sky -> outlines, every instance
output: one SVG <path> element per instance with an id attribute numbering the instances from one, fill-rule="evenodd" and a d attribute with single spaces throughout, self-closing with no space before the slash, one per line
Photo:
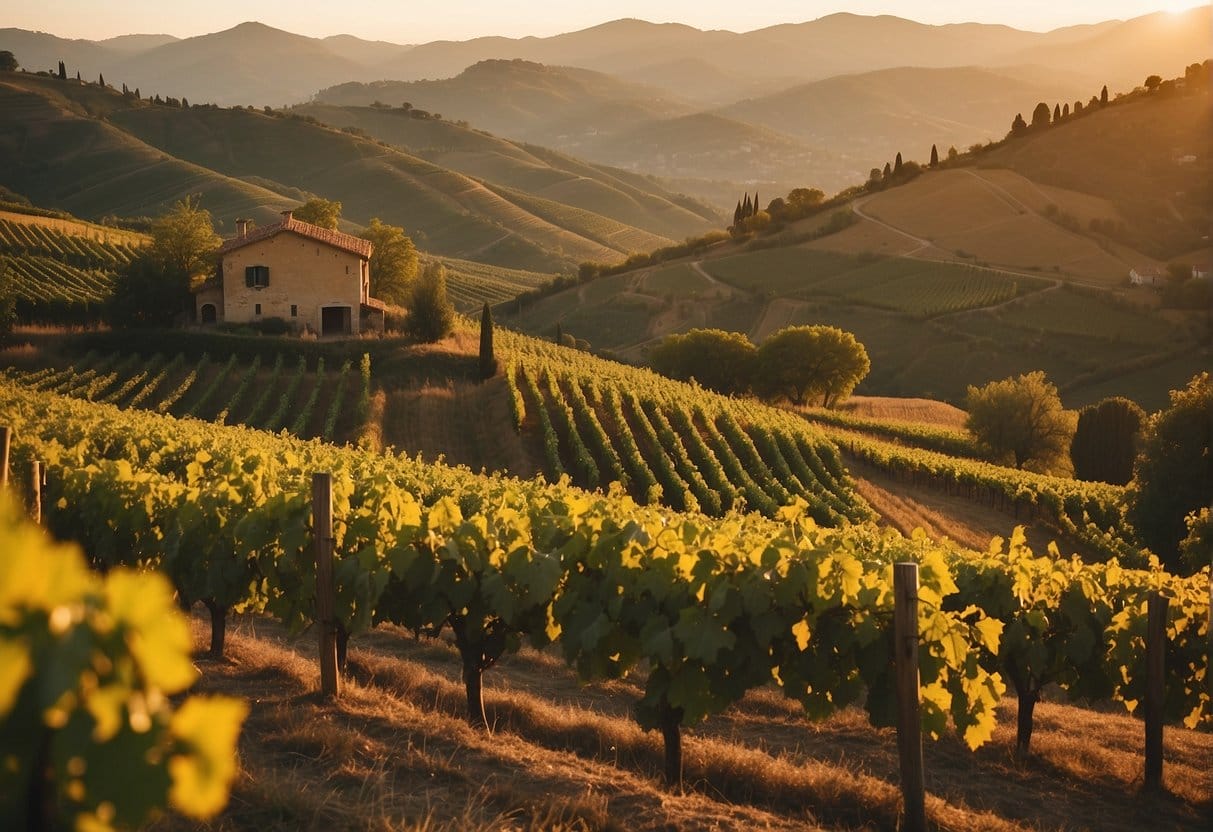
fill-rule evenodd
<path id="1" fill-rule="evenodd" d="M 426 0 L 360 0 L 268 2 L 261 0 L 208 0 L 204 2 L 167 3 L 162 0 L 124 0 L 120 3 L 91 0 L 15 1 L 0 11 L 0 26 L 44 31 L 64 37 L 98 40 L 127 33 L 162 33 L 184 37 L 220 31 L 250 20 L 316 38 L 341 33 L 398 43 L 420 43 L 442 39 L 460 40 L 483 35 L 546 36 L 581 29 L 614 19 L 634 17 L 656 22 L 682 22 L 699 28 L 747 31 L 779 23 L 802 22 L 843 10 L 862 15 L 890 14 L 931 24 L 971 21 L 1002 24 L 1037 31 L 1116 18 L 1125 19 L 1158 10 L 1174 11 L 1198 5 L 1195 0 L 930 0 L 744 0 L 502 0 Z"/>

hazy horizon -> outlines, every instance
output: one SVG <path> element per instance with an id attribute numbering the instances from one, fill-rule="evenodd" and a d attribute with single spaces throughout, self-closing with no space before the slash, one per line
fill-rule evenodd
<path id="1" fill-rule="evenodd" d="M 859 15 L 891 15 L 929 24 L 973 22 L 1005 25 L 1034 32 L 1115 19 L 1127 19 L 1159 11 L 1181 11 L 1201 5 L 1190 0 L 1081 0 L 1067 4 L 1033 0 L 972 3 L 955 0 L 926 4 L 909 0 L 854 0 L 848 3 L 787 0 L 757 0 L 740 8 L 735 4 L 682 0 L 639 2 L 635 0 L 595 0 L 571 6 L 547 0 L 531 0 L 510 7 L 480 0 L 450 0 L 437 9 L 425 9 L 424 18 L 387 0 L 349 0 L 339 5 L 312 3 L 285 4 L 217 0 L 199 7 L 175 8 L 147 0 L 131 0 L 123 5 L 123 14 L 82 0 L 52 0 L 9 11 L 0 20 L 0 26 L 42 31 L 62 37 L 101 40 L 125 34 L 164 34 L 185 38 L 221 31 L 251 20 L 313 38 L 344 34 L 410 45 L 437 40 L 464 40 L 483 36 L 544 37 L 584 29 L 622 18 L 636 18 L 656 23 L 681 23 L 701 29 L 724 29 L 742 33 L 784 23 L 800 23 L 843 11 Z"/>

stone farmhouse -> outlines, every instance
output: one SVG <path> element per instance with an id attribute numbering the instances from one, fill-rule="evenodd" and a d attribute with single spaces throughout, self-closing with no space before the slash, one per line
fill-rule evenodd
<path id="1" fill-rule="evenodd" d="M 220 245 L 217 273 L 194 290 L 196 318 L 203 326 L 221 322 L 253 324 L 278 317 L 298 331 L 308 331 L 321 335 L 341 335 L 383 330 L 386 305 L 369 294 L 369 261 L 373 244 L 358 237 L 294 219 L 290 211 L 285 211 L 280 222 L 250 230 L 248 220 L 237 220 L 238 234 Z"/>

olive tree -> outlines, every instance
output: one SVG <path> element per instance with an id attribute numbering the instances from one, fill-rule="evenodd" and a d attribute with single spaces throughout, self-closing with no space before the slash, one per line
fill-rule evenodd
<path id="1" fill-rule="evenodd" d="M 787 327 L 771 335 L 759 346 L 756 356 L 755 389 L 765 398 L 772 400 L 785 399 L 798 406 L 812 399 L 827 407 L 850 394 L 870 370 L 870 360 L 863 345 L 850 333 L 833 326 L 813 325 Z"/>
<path id="2" fill-rule="evenodd" d="M 967 419 L 965 425 L 991 457 L 1000 461 L 1009 461 L 1016 467 L 1054 473 L 1068 473 L 1070 467 L 1068 454 L 1076 426 L 1075 414 L 1063 408 L 1056 386 L 1049 382 L 1041 370 L 991 383 L 981 387 L 969 386 L 966 398 Z"/>
<path id="3" fill-rule="evenodd" d="M 692 329 L 685 333 L 669 335 L 650 351 L 649 358 L 652 367 L 658 372 L 673 378 L 684 380 L 694 379 L 706 388 L 723 393 L 741 393 L 750 389 L 755 357 L 755 346 L 743 333 L 712 329 Z"/>

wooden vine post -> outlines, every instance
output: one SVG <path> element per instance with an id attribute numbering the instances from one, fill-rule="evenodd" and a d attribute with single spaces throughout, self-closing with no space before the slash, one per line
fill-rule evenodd
<path id="1" fill-rule="evenodd" d="M 6 488 L 8 484 L 8 479 L 11 437 L 11 428 L 8 426 L 0 426 L 0 489 Z"/>
<path id="2" fill-rule="evenodd" d="M 34 523 L 41 525 L 42 520 L 42 497 L 43 475 L 43 462 L 34 459 L 31 463 L 31 492 L 30 515 Z"/>
<path id="3" fill-rule="evenodd" d="M 1163 720 L 1165 696 L 1165 660 L 1167 611 L 1170 599 L 1153 590 L 1148 596 L 1147 609 L 1147 641 L 1146 645 L 1147 687 L 1145 699 L 1145 758 L 1144 789 L 1151 791 L 1162 789 L 1163 759 Z"/>
<path id="4" fill-rule="evenodd" d="M 894 651 L 897 703 L 897 733 L 904 816 L 902 828 L 905 832 L 926 832 L 923 762 L 919 694 L 918 644 L 918 565 L 914 563 L 896 563 L 894 567 Z"/>
<path id="5" fill-rule="evenodd" d="M 314 473 L 313 478 L 313 529 L 316 557 L 316 603 L 315 620 L 319 633 L 319 658 L 322 696 L 332 698 L 338 696 L 337 649 L 336 629 L 334 621 L 335 593 L 333 574 L 332 478 L 330 473 Z"/>

